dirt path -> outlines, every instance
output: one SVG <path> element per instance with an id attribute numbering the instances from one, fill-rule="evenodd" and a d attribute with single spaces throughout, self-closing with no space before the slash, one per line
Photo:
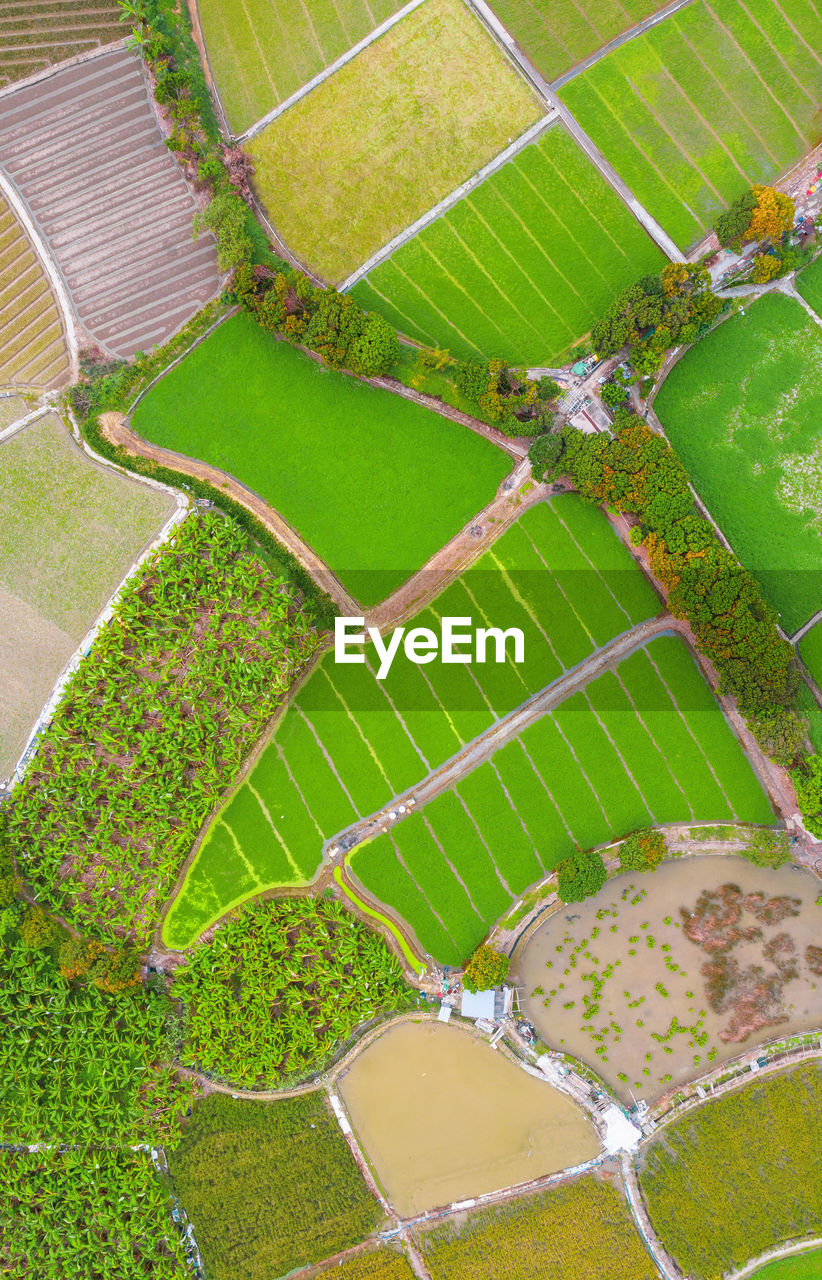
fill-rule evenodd
<path id="1" fill-rule="evenodd" d="M 106 412 L 100 415 L 101 428 L 106 439 L 112 444 L 122 448 L 130 455 L 147 459 L 210 484 L 218 490 L 223 491 L 253 514 L 268 531 L 272 533 L 303 566 L 321 589 L 328 593 L 342 612 L 357 615 L 360 611 L 359 605 L 348 593 L 331 571 L 296 530 L 275 511 L 258 495 L 227 473 L 210 465 L 178 453 L 152 444 L 135 433 L 127 424 L 123 415 L 117 412 Z"/>
<path id="2" fill-rule="evenodd" d="M 613 51 L 644 33 L 665 19 L 672 16 L 693 0 L 672 0 L 672 2 L 602 46 L 592 54 L 551 83 L 552 90 L 557 91 L 567 83 L 586 71 Z"/>
<path id="3" fill-rule="evenodd" d="M 467 0 L 468 5 L 506 51 L 549 109 L 556 111 L 568 131 L 587 155 L 604 179 L 617 193 L 649 235 L 670 260 L 684 263 L 685 257 L 670 237 L 633 194 L 617 171 L 606 159 L 564 104 L 557 97 L 553 89 L 518 45 L 485 0 Z"/>
<path id="4" fill-rule="evenodd" d="M 531 479 L 526 446 L 519 441 L 502 439 L 492 428 L 440 402 L 384 377 L 363 380 L 383 389 L 393 391 L 474 430 L 508 452 L 517 463 L 515 470 L 503 481 L 493 500 L 393 594 L 367 613 L 303 537 L 261 497 L 230 474 L 197 459 L 157 446 L 137 435 L 120 412 L 106 412 L 99 416 L 105 439 L 136 457 L 142 457 L 212 485 L 245 507 L 292 553 L 321 589 L 327 592 L 341 613 L 350 616 L 366 616 L 367 625 L 390 629 L 422 608 L 492 542 L 528 506 L 549 495 L 550 488 L 536 484 L 524 496 L 520 490 Z"/>
<path id="5" fill-rule="evenodd" d="M 511 712 L 495 722 L 481 735 L 403 794 L 395 797 L 376 814 L 361 820 L 333 839 L 332 845 L 346 851 L 388 829 L 403 818 L 390 819 L 389 814 L 413 799 L 412 811 L 433 799 L 443 791 L 454 785 L 503 746 L 609 667 L 649 640 L 666 632 L 675 631 L 683 632 L 684 625 L 667 613 L 632 628 L 604 646 Z"/>

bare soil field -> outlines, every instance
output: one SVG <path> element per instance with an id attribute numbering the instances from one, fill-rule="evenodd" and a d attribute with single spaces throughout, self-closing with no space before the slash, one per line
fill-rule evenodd
<path id="1" fill-rule="evenodd" d="M 126 357 L 164 341 L 218 291 L 220 280 L 213 239 L 206 233 L 194 244 L 191 230 L 196 203 L 171 152 L 165 147 L 137 56 L 120 48 L 63 69 L 37 84 L 22 86 L 0 99 L 0 164 L 17 189 L 61 271 L 79 319 L 93 340 L 115 355 Z"/>
<path id="2" fill-rule="evenodd" d="M 59 674 L 136 557 L 152 539 L 174 508 L 172 497 L 103 468 L 82 455 L 57 417 L 49 415 L 27 426 L 0 445 L 0 651 L 0 779 L 9 775 Z"/>

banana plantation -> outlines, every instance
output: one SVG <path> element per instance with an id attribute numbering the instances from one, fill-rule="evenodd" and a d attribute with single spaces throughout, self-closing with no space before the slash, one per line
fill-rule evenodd
<path id="1" fill-rule="evenodd" d="M 13 1277 L 35 1277 L 39 1280 L 114 1280 L 191 1280 L 182 1238 L 171 1226 L 169 1193 L 155 1175 L 149 1152 L 125 1150 L 115 1151 L 88 1148 L 59 1150 L 47 1148 L 39 1151 L 0 1151 L 0 1231 L 3 1274 Z"/>
<path id="2" fill-rule="evenodd" d="M 187 1010 L 184 1062 L 204 1072 L 247 1088 L 280 1087 L 318 1071 L 361 1023 L 413 1005 L 417 994 L 405 983 L 400 964 L 380 938 L 335 901 L 309 898 L 290 898 L 253 904 L 218 930 L 213 942 L 195 948 L 173 983 L 172 996 L 183 1001 Z"/>
<path id="3" fill-rule="evenodd" d="M 71 983 L 62 976 L 48 950 L 31 950 L 9 933 L 0 944 L 0 1058 L 3 1082 L 3 1104 L 0 1110 L 0 1140 L 6 1143 L 123 1143 L 175 1141 L 180 1118 L 190 1103 L 192 1088 L 181 1081 L 168 1062 L 168 997 L 139 985 L 117 995 L 104 994 L 95 987 Z"/>
<path id="4" fill-rule="evenodd" d="M 60 911 L 83 932 L 109 941 L 119 936 L 145 943 L 197 832 L 319 641 L 293 590 L 250 550 L 246 533 L 234 522 L 211 512 L 188 518 L 131 582 L 112 619 L 72 679 L 25 778 L 1 813 L 6 839 L 18 867 L 39 898 Z"/>

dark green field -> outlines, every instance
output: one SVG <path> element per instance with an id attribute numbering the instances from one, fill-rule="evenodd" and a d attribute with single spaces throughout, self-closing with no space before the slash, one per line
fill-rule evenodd
<path id="1" fill-rule="evenodd" d="M 369 606 L 389 595 L 491 500 L 512 461 L 485 438 L 398 396 L 322 366 L 287 343 L 275 341 L 244 314 L 229 319 L 151 390 L 134 412 L 133 429 L 152 442 L 221 468 L 251 488 L 292 524 L 360 602 Z"/>
<path id="2" fill-rule="evenodd" d="M 744 565 L 757 576 L 766 599 L 781 613 L 782 626 L 791 634 L 822 606 L 822 487 L 818 481 L 822 444 L 822 331 L 795 301 L 774 292 L 764 296 L 695 345 L 672 370 L 655 400 L 655 408 L 670 440 L 684 462 L 698 492 Z"/>

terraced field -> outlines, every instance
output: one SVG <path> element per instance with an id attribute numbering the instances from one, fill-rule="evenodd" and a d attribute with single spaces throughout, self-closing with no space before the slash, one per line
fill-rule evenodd
<path id="1" fill-rule="evenodd" d="M 195 203 L 178 166 L 159 132 L 138 57 L 123 49 L 104 52 L 82 64 L 63 69 L 39 84 L 22 86 L 0 99 L 0 165 L 24 198 L 35 223 L 61 269 L 79 319 L 94 340 L 114 355 L 128 357 L 166 339 L 218 291 L 220 280 L 213 241 L 207 234 L 194 243 L 191 236 Z"/>
<path id="2" fill-rule="evenodd" d="M 0 196 L 0 386 L 30 386 L 40 388 L 60 387 L 68 380 L 70 365 L 63 325 L 53 291 L 39 260 L 22 226 L 6 201 Z"/>
<path id="3" fill-rule="evenodd" d="M 501 356 L 511 362 L 534 366 L 556 363 L 564 352 L 580 340 L 621 289 L 664 265 L 662 254 L 561 126 L 554 126 L 368 274 L 351 292 L 363 306 L 383 312 L 402 333 L 468 358 Z"/>
<path id="4" fill-rule="evenodd" d="M 354 850 L 348 865 L 361 884 L 411 925 L 424 951 L 443 963 L 460 965 L 518 895 L 549 872 L 576 847 L 590 848 L 646 825 L 691 820 L 769 822 L 773 815 L 757 778 L 682 640 L 665 636 L 655 640 L 585 687 L 496 753 L 456 785 L 395 826 L 394 830 Z"/>
<path id="5" fill-rule="evenodd" d="M 418 666 L 398 657 L 385 681 L 376 681 L 373 654 L 367 654 L 367 665 L 340 665 L 326 654 L 294 699 L 248 777 L 210 826 L 183 886 L 165 919 L 164 937 L 169 946 L 185 947 L 227 909 L 267 888 L 308 882 L 318 870 L 323 842 L 406 790 L 509 712 L 620 633 L 660 610 L 656 595 L 601 514 L 571 494 L 529 508 L 495 545 L 413 621 L 438 631 L 442 615 L 474 617 L 476 625 L 521 626 L 525 639 L 525 662 L 503 664 Z M 541 875 L 541 863 L 523 836 L 511 849 L 512 877 L 524 886 Z"/>
<path id="6" fill-rule="evenodd" d="M 199 0 L 198 10 L 212 72 L 232 130 L 238 135 L 347 51 L 402 6 L 402 0 L 311 0 L 298 7 L 281 0 Z"/>
<path id="7" fill-rule="evenodd" d="M 119 20 L 120 10 L 115 0 L 6 0 L 0 11 L 0 87 L 28 76 L 56 63 L 118 40 L 124 35 L 124 29 Z"/>
<path id="8" fill-rule="evenodd" d="M 387 242 L 483 166 L 545 113 L 525 78 L 519 75 L 462 0 L 427 0 L 246 143 L 256 166 L 255 184 L 278 232 L 297 256 L 329 283 L 340 283 Z"/>
<path id="9" fill-rule="evenodd" d="M 632 40 L 568 83 L 559 95 L 640 200 L 683 249 L 695 242 L 724 207 L 752 183 L 768 182 L 797 162 L 819 139 L 819 111 L 822 100 L 822 14 L 806 0 L 696 0 L 642 36 Z"/>

